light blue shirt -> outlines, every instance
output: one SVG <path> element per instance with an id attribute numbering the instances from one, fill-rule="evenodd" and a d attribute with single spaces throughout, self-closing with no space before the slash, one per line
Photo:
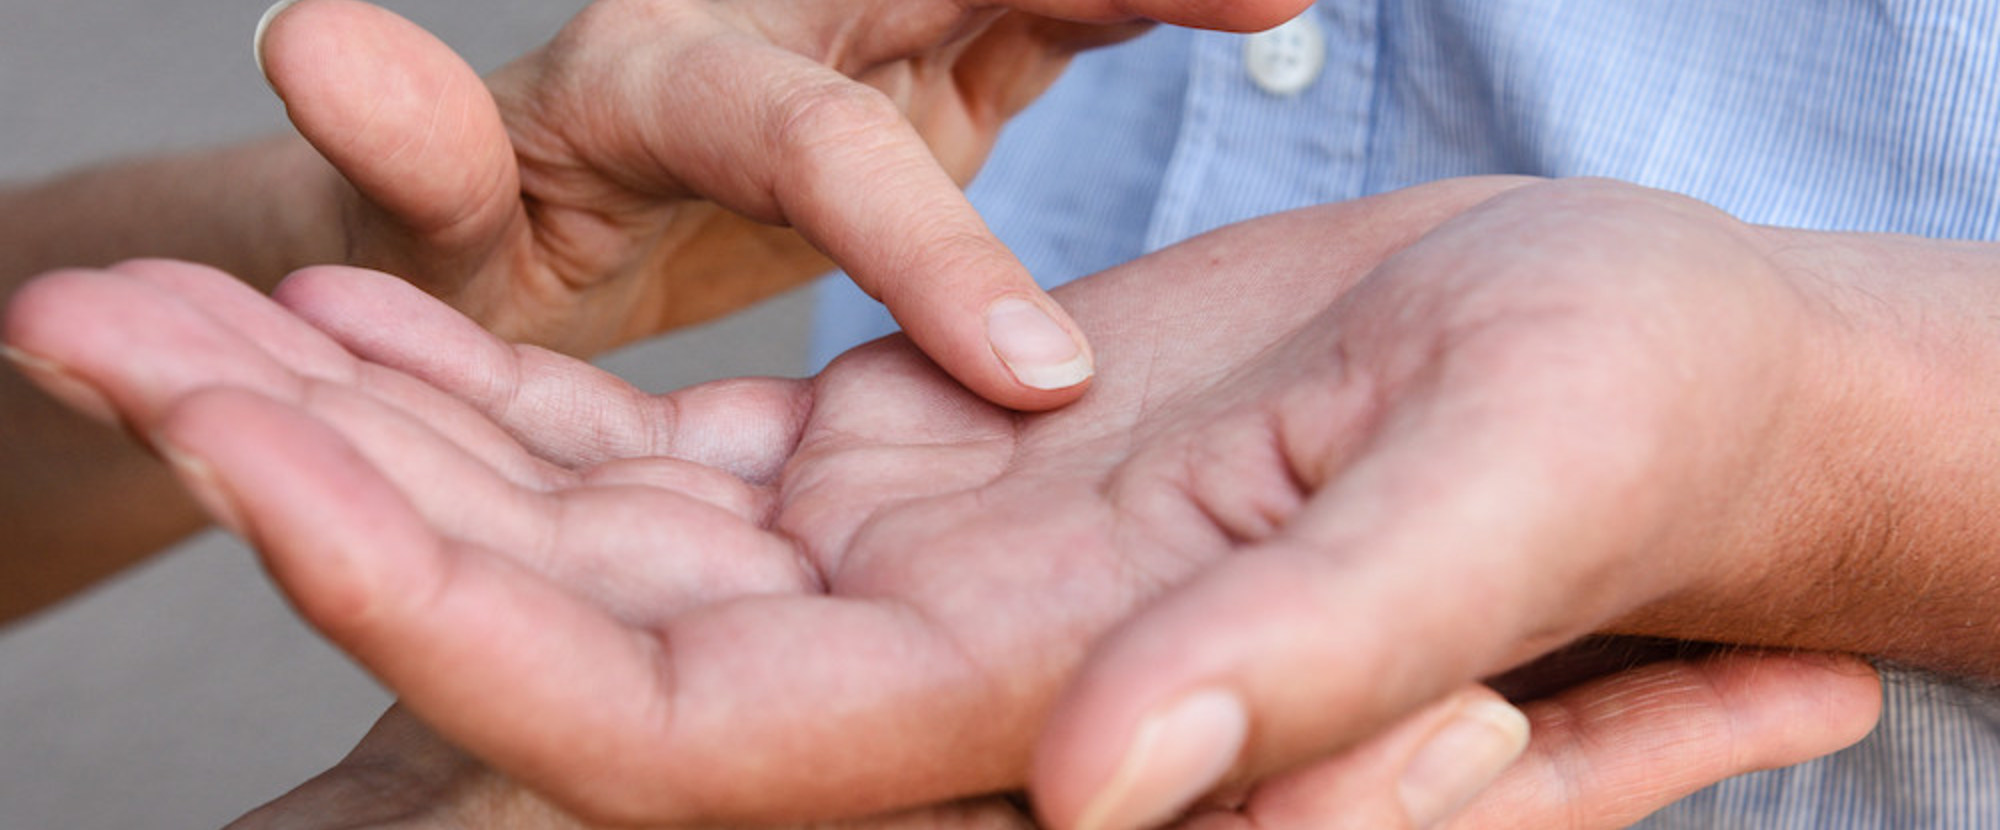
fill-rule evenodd
<path id="1" fill-rule="evenodd" d="M 1308 12 L 1325 42 L 1324 64 L 1302 92 L 1277 96 L 1254 83 L 1243 36 L 1164 29 L 1125 45 L 1084 55 L 1050 93 L 1011 125 L 971 194 L 991 225 L 1045 284 L 1059 284 L 1231 222 L 1311 204 L 1343 200 L 1446 177 L 1498 173 L 1607 176 L 1692 195 L 1753 222 L 1837 230 L 1873 230 L 1956 238 L 2000 239 L 2000 3 L 1942 0 L 1326 0 Z M 2000 828 L 2000 704 L 1992 698 L 1906 676 L 1890 682 L 1887 714 L 1878 733 L 1854 749 L 1807 765 L 1733 779 L 1653 817 L 1649 828 Z M 825 283 L 814 347 L 820 360 L 894 329 L 885 312 L 842 280 Z"/>

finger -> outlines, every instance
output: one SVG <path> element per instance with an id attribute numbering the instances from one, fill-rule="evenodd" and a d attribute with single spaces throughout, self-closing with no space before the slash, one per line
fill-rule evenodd
<path id="1" fill-rule="evenodd" d="M 1491 690 L 1476 684 L 1416 711 L 1383 732 L 1334 757 L 1256 784 L 1239 805 L 1229 809 L 1201 810 L 1174 825 L 1178 830 L 1342 830 L 1400 830 L 1432 827 L 1501 776 L 1526 751 L 1533 753 L 1529 718 Z"/>
<path id="2" fill-rule="evenodd" d="M 1671 556 L 1626 562 L 1632 544 L 1611 519 L 1647 515 L 1646 495 L 1624 478 L 1625 469 L 1588 463 L 1623 456 L 1580 454 L 1585 463 L 1560 464 L 1530 448 L 1578 446 L 1576 437 L 1550 435 L 1558 424 L 1510 423 L 1492 411 L 1448 408 L 1448 419 L 1385 425 L 1367 451 L 1270 542 L 1221 563 L 1130 620 L 1102 642 L 1054 712 L 1039 755 L 1038 790 L 1058 827 L 1069 827 L 1089 812 L 1112 816 L 1102 828 L 1120 828 L 1158 808 L 1107 788 L 1126 777 L 1186 802 L 1223 780 L 1260 776 L 1339 749 L 1425 700 L 1477 677 L 1501 671 L 1580 635 L 1640 600 L 1636 593 L 1672 585 Z M 1208 766 L 1153 767 L 1139 738 L 1154 733 L 1172 751 L 1216 760 Z"/>
<path id="3" fill-rule="evenodd" d="M 1874 672 L 1861 660 L 1829 655 L 1792 655 L 1750 651 L 1691 661 L 1666 661 L 1627 670 L 1521 706 L 1525 752 L 1512 762 L 1504 726 L 1488 707 L 1505 706 L 1490 691 L 1463 692 L 1421 711 L 1339 757 L 1257 785 L 1242 809 L 1194 817 L 1181 830 L 1395 828 L 1457 827 L 1484 830 L 1608 830 L 1625 827 L 1704 787 L 1736 775 L 1799 763 L 1843 749 L 1868 734 L 1880 712 L 1880 684 Z"/>
<path id="4" fill-rule="evenodd" d="M 141 438 L 150 435 L 165 410 L 181 397 L 208 386 L 235 386 L 301 404 L 318 390 L 340 389 L 375 399 L 451 438 L 459 449 L 518 484 L 541 486 L 556 472 L 518 449 L 508 437 L 463 404 L 400 375 L 360 364 L 338 344 L 227 275 L 202 267 L 170 262 L 135 262 L 107 271 L 65 273 L 26 288 L 10 329 L 17 350 L 34 356 L 62 388 L 96 397 L 105 414 L 124 420 Z M 342 268 L 329 270 L 342 276 L 358 271 Z"/>
<path id="5" fill-rule="evenodd" d="M 753 219 L 790 225 L 890 308 L 926 353 L 974 390 L 999 403 L 1018 408 L 1050 408 L 1076 398 L 1090 371 L 1090 355 L 1077 328 L 991 232 L 891 98 L 810 58 L 760 38 L 755 13 L 734 7 L 659 16 L 652 26 L 635 26 L 629 10 L 613 4 L 587 8 L 533 67 L 543 74 L 517 86 L 546 90 L 538 98 L 580 102 L 539 114 L 524 144 L 584 148 L 585 162 L 631 192 L 669 199 L 695 193 Z M 631 115 L 615 132 L 603 123 L 602 101 L 618 101 Z M 530 159 L 529 182 L 561 177 Z M 862 25 L 841 31 L 869 30 L 870 42 L 885 37 Z"/>
<path id="6" fill-rule="evenodd" d="M 1638 668 L 1523 707 L 1530 717 L 1536 738 L 1530 752 L 1459 813 L 1449 826 L 1498 830 L 1540 828 L 1622 828 L 1700 789 L 1730 776 L 1797 764 L 1844 749 L 1865 737 L 1877 723 L 1882 701 L 1879 677 L 1863 660 L 1835 655 L 1767 653 L 1748 651 L 1691 662 L 1676 661 Z"/>
<path id="7" fill-rule="evenodd" d="M 223 482 L 226 514 L 249 516 L 246 530 L 303 613 L 457 744 L 586 819 L 625 824 L 773 823 L 862 817 L 1003 789 L 1020 780 L 1020 740 L 1032 715 L 1012 683 L 996 683 L 920 611 L 896 602 L 815 597 L 742 599 L 680 610 L 653 635 L 638 634 L 503 560 L 438 538 L 378 474 L 318 425 L 268 411 L 269 402 L 233 400 L 205 394 L 207 413 L 190 407 L 188 423 L 231 424 L 228 437 L 173 432 L 170 443 L 197 461 L 189 478 Z M 743 554 L 712 544 L 702 555 L 723 559 Z"/>
<path id="8" fill-rule="evenodd" d="M 272 303 L 269 298 L 239 279 L 204 265 L 164 260 L 125 262 L 109 269 L 113 273 L 157 286 L 186 304 L 199 309 L 256 344 L 258 348 L 276 362 L 301 375 L 333 379 L 350 378 L 354 367 L 353 359 L 335 343 Z"/>
<path id="9" fill-rule="evenodd" d="M 729 491 L 739 486 L 699 472 L 708 467 L 755 483 L 773 480 L 789 456 L 805 419 L 805 386 L 797 381 L 747 380 L 711 384 L 664 396 L 647 395 L 615 376 L 580 361 L 534 347 L 516 347 L 499 339 L 459 312 L 392 276 L 339 269 L 307 269 L 284 281 L 274 293 L 277 300 L 361 358 L 404 372 L 465 402 L 496 423 L 537 456 L 571 469 L 588 469 L 627 459 L 678 458 L 696 465 L 646 471 L 621 462 L 619 469 L 642 480 L 667 473 L 698 487 Z"/>
<path id="10" fill-rule="evenodd" d="M 817 577 L 800 562 L 791 546 L 758 529 L 771 504 L 768 495 L 723 472 L 672 459 L 636 459 L 578 474 L 544 464 L 523 452 L 491 424 L 456 401 L 378 367 L 359 366 L 352 373 L 374 379 L 366 384 L 288 377 L 279 372 L 261 389 L 334 430 L 403 494 L 427 524 L 449 541 L 512 554 L 521 564 L 633 622 L 654 622 L 699 599 L 748 593 L 795 592 L 817 584 Z M 670 553 L 701 550 L 708 544 L 730 549 L 732 556 L 705 559 Z M 554 423 L 549 430 L 571 430 L 575 425 Z"/>
<path id="11" fill-rule="evenodd" d="M 420 246 L 446 265 L 437 274 L 466 270 L 449 266 L 455 257 L 484 254 L 520 217 L 518 165 L 496 104 L 477 74 L 447 46 L 415 25 L 386 10 L 357 0 L 305 0 L 277 10 L 260 25 L 257 37 L 257 60 L 300 133 L 370 202 L 395 220 L 387 230 L 405 246 Z"/>
<path id="12" fill-rule="evenodd" d="M 757 593 L 795 593 L 817 587 L 818 576 L 802 562 L 792 545 L 760 529 L 770 498 L 733 477 L 679 461 L 635 461 L 580 476 L 542 470 L 536 487 L 508 479 L 431 424 L 346 387 L 313 385 L 297 401 L 298 411 L 332 429 L 406 498 L 425 523 L 451 543 L 505 554 L 532 571 L 636 625 L 652 625 L 699 601 Z M 727 554 L 698 555 L 712 548 Z"/>
<path id="13" fill-rule="evenodd" d="M 71 389 L 96 398 L 97 414 L 107 420 L 126 419 L 143 434 L 167 403 L 199 386 L 225 382 L 275 390 L 293 384 L 299 372 L 335 377 L 351 370 L 352 360 L 336 345 L 297 320 L 277 312 L 270 302 L 228 275 L 204 267 L 164 261 L 136 261 L 100 271 L 70 271 L 49 275 L 21 288 L 7 310 L 6 337 L 9 348 L 28 356 Z"/>
<path id="14" fill-rule="evenodd" d="M 882 301 L 919 348 L 977 394 L 1014 409 L 1046 409 L 1074 400 L 1094 370 L 1093 359 L 1080 329 L 993 234 L 893 105 L 871 90 L 844 82 L 775 103 L 782 109 L 768 115 L 783 163 L 770 185 L 781 212 L 804 236 L 834 259 L 863 290 Z"/>
<path id="15" fill-rule="evenodd" d="M 455 544 L 434 534 L 401 493 L 331 431 L 283 404 L 239 390 L 216 390 L 189 397 L 161 429 L 167 454 L 202 501 L 257 545 L 270 571 L 307 619 L 362 662 L 447 738 L 529 782 L 561 781 L 585 803 L 615 806 L 657 789 L 660 781 L 630 778 L 631 767 L 609 761 L 657 754 L 674 721 L 661 688 L 675 682 L 664 642 L 617 621 L 600 609 L 502 558 Z M 578 754 L 608 761 L 587 771 L 577 769 Z"/>
<path id="16" fill-rule="evenodd" d="M 1224 758 L 1210 781 L 1186 777 L 1154 788 L 1193 797 L 1221 780 L 1251 780 L 1333 752 L 1450 689 L 1518 665 L 1702 579 L 1721 586 L 1760 557 L 1718 559 L 1711 512 L 1735 474 L 1731 453 L 1697 441 L 1740 432 L 1717 400 L 1740 401 L 1753 423 L 1763 402 L 1740 392 L 1774 388 L 1758 364 L 1729 349 L 1686 350 L 1680 337 L 1605 322 L 1653 313 L 1602 289 L 1601 269 L 1631 260 L 1629 235 L 1618 249 L 1575 249 L 1559 267 L 1472 249 L 1507 228 L 1508 211 L 1473 208 L 1392 257 L 1277 354 L 1301 372 L 1271 394 L 1278 407 L 1267 439 L 1309 500 L 1272 536 L 1176 589 L 1105 637 L 1055 710 L 1040 750 L 1044 803 L 1061 823 L 1081 817 L 1117 774 L 1150 778 L 1134 740 L 1149 730 L 1172 736 L 1180 751 Z M 1709 395 L 1687 394 L 1692 365 Z"/>
<path id="17" fill-rule="evenodd" d="M 17 310 L 26 322 L 14 328 L 22 348 L 46 350 L 83 387 L 117 409 L 141 436 L 150 436 L 173 404 L 203 388 L 229 385 L 292 403 L 334 427 L 393 483 L 402 486 L 425 521 L 454 540 L 516 551 L 525 565 L 636 620 L 655 620 L 697 597 L 799 589 L 816 583 L 788 546 L 754 529 L 768 509 L 768 498 L 735 477 L 680 461 L 628 462 L 579 476 L 541 464 L 465 405 L 399 375 L 362 365 L 321 334 L 222 273 L 174 263 L 133 263 L 125 272 L 77 272 L 45 283 Z M 726 537 L 742 554 L 723 561 L 659 555 L 653 551 L 693 550 Z M 348 278 L 350 269 L 328 269 L 328 278 Z"/>
<path id="18" fill-rule="evenodd" d="M 884 303 L 913 341 L 955 378 L 988 399 L 1016 409 L 1046 409 L 1074 400 L 1095 368 L 1082 332 L 992 233 L 894 105 L 874 91 L 843 80 L 811 80 L 805 92 L 773 100 L 760 118 L 774 157 L 761 163 L 774 170 L 766 185 L 781 216 L 846 270 L 861 288 Z"/>

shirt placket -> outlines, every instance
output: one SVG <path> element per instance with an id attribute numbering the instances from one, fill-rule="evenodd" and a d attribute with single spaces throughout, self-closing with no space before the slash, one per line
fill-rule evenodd
<path id="1" fill-rule="evenodd" d="M 1301 20 L 1261 36 L 1200 32 L 1190 52 L 1186 97 L 1174 150 L 1163 176 L 1146 238 L 1146 249 L 1155 250 L 1241 216 L 1217 211 L 1239 211 L 1256 197 L 1231 191 L 1254 185 L 1284 192 L 1274 201 L 1286 206 L 1351 198 L 1366 193 L 1369 140 L 1378 60 L 1380 0 L 1326 0 L 1304 11 Z"/>

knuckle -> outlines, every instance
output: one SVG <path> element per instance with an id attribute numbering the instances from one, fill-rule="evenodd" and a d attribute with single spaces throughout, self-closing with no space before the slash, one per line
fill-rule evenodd
<path id="1" fill-rule="evenodd" d="M 907 126 L 900 110 L 887 96 L 874 89 L 842 78 L 820 80 L 804 84 L 781 97 L 774 108 L 774 121 L 769 131 L 776 150 L 787 157 L 861 146 L 878 145 L 894 137 Z"/>

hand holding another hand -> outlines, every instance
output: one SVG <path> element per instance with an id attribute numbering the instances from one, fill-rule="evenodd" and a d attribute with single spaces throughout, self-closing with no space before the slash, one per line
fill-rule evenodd
<path id="1" fill-rule="evenodd" d="M 1865 698 L 1870 675 L 1856 662 L 1822 658 L 1741 653 L 1713 659 L 1663 661 L 1616 673 L 1526 706 L 1533 738 L 1517 759 L 1519 715 L 1500 705 L 1491 691 L 1469 690 L 1426 708 L 1329 763 L 1261 785 L 1252 797 L 1208 800 L 1166 825 L 1174 830 L 1314 830 L 1452 827 L 1467 830 L 1610 830 L 1624 825 L 1714 780 L 1831 748 L 1837 735 L 1802 744 L 1789 736 L 1798 721 L 1860 724 L 1870 717 Z M 397 706 L 334 768 L 230 825 L 229 830 L 422 830 L 473 827 L 489 830 L 585 830 L 592 826 L 440 738 L 407 710 Z M 985 796 L 883 816 L 809 825 L 822 830 L 1021 830 L 1038 827 L 1019 797 Z"/>
<path id="2" fill-rule="evenodd" d="M 1475 179 L 1270 218 L 1221 231 L 1064 289 L 1063 300 L 1096 340 L 1106 372 L 1088 398 L 1059 412 L 1025 417 L 982 403 L 894 338 L 851 353 L 813 381 L 735 381 L 653 398 L 541 349 L 509 347 L 393 280 L 349 271 L 309 271 L 277 292 L 292 317 L 218 278 L 155 265 L 51 279 L 21 295 L 7 341 L 80 379 L 69 396 L 152 435 L 224 520 L 253 540 L 305 615 L 378 674 L 443 735 L 569 809 L 631 823 L 859 816 L 1032 785 L 1038 810 L 1054 827 L 1129 827 L 1177 814 L 1212 789 L 1269 825 L 1284 817 L 1422 812 L 1382 794 L 1453 711 L 1450 695 L 1598 629 L 1786 644 L 1694 609 L 1748 587 L 1716 563 L 1743 524 L 1715 504 L 1754 506 L 1741 443 L 1784 421 L 1763 407 L 1786 394 L 1784 354 L 1751 347 L 1813 318 L 1756 254 L 1757 235 L 1690 203 L 1630 189 Z M 1495 790 L 1516 806 L 1619 805 L 1561 817 L 1577 826 L 1650 808 L 1716 777 L 1820 755 L 1860 736 L 1875 714 L 1873 677 L 1849 663 L 1749 656 L 1659 669 L 1671 684 L 1583 686 L 1543 710 L 1539 758 L 1614 755 L 1576 796 L 1532 763 Z M 1730 724 L 1709 745 L 1650 730 L 1679 712 Z M 1313 794 L 1371 792 L 1382 813 Z M 1687 778 L 1640 771 L 1664 763 Z"/>

